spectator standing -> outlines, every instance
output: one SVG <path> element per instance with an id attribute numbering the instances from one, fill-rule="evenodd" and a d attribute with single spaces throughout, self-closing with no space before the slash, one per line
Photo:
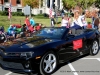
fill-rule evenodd
<path id="1" fill-rule="evenodd" d="M 100 19 L 100 10 L 99 8 L 98 15 Z"/>
<path id="2" fill-rule="evenodd" d="M 99 22 L 98 29 L 100 33 L 100 17 L 99 19 Z"/>
<path id="3" fill-rule="evenodd" d="M 98 15 L 96 10 L 93 10 L 91 16 L 92 14 L 92 28 L 94 29 L 98 29 L 99 21 Z"/>
<path id="4" fill-rule="evenodd" d="M 61 12 L 62 20 L 64 17 L 64 13 L 65 15 L 64 10 L 65 9 L 62 9 Z"/>
<path id="5" fill-rule="evenodd" d="M 54 15 L 52 15 L 51 20 L 51 27 L 54 27 L 55 25 Z"/>

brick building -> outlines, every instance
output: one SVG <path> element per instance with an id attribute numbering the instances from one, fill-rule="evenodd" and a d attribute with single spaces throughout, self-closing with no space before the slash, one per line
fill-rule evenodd
<path id="1" fill-rule="evenodd" d="M 11 11 L 14 12 L 23 12 L 23 2 L 22 1 L 24 0 L 0 0 L 0 10 L 3 11 L 7 11 L 11 1 L 12 9 Z"/>
<path id="2" fill-rule="evenodd" d="M 63 0 L 43 0 L 43 6 L 39 6 L 39 8 L 32 9 L 32 13 L 34 14 L 47 13 L 48 14 L 49 13 L 49 9 L 52 4 L 53 7 L 57 7 L 58 9 L 62 9 L 63 8 L 62 1 Z M 15 12 L 24 12 L 23 0 L 0 0 L 0 11 L 8 11 L 8 8 L 11 1 L 12 8 L 11 6 L 11 8 L 12 10 L 10 11 Z"/>

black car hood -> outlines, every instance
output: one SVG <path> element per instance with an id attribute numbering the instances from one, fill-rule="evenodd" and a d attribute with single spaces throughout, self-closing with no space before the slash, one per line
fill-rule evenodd
<path id="1" fill-rule="evenodd" d="M 48 38 L 36 36 L 32 36 L 34 37 L 22 38 L 11 41 L 5 42 L 0 44 L 0 48 L 2 48 L 3 49 L 4 47 L 4 51 L 5 50 L 9 48 L 16 48 L 21 47 L 26 48 L 30 48 L 34 47 L 45 44 L 53 41 L 53 40 Z"/>

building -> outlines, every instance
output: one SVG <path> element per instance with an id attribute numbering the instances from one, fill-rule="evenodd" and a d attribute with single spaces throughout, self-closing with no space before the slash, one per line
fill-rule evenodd
<path id="1" fill-rule="evenodd" d="M 36 8 L 31 10 L 32 14 L 40 14 L 45 13 L 49 14 L 49 11 L 50 7 L 53 7 L 53 9 L 62 9 L 63 7 L 62 0 L 43 0 L 43 5 L 41 5 L 43 6 L 39 5 L 39 8 Z M 8 11 L 8 7 L 9 7 L 11 1 L 12 9 L 11 7 L 12 10 L 10 11 L 15 12 L 24 12 L 23 0 L 0 0 L 0 11 Z M 38 1 L 41 2 L 41 0 Z"/>
<path id="2" fill-rule="evenodd" d="M 23 12 L 23 4 L 22 0 L 0 0 L 0 11 L 8 11 L 8 7 L 9 7 L 11 1 L 12 10 L 10 11 L 15 12 Z"/>

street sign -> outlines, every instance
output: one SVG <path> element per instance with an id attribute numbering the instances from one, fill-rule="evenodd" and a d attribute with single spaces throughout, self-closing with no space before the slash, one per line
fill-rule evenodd
<path id="1" fill-rule="evenodd" d="M 24 15 L 31 15 L 31 10 L 30 6 L 26 5 L 24 8 Z"/>

